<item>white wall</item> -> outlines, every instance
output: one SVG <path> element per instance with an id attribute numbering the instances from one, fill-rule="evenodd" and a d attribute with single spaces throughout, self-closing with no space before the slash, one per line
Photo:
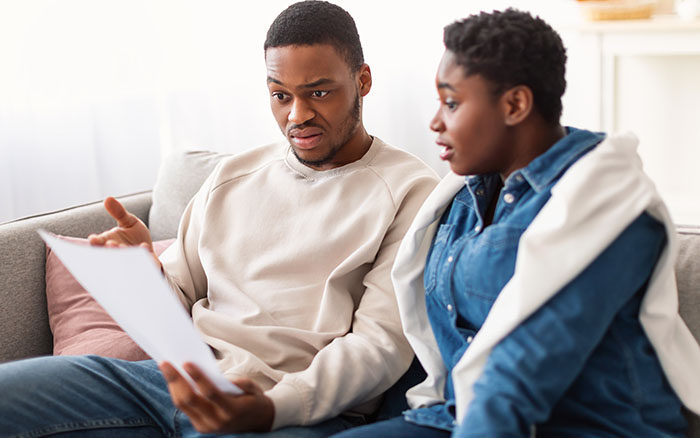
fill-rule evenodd
<path id="1" fill-rule="evenodd" d="M 161 155 L 171 151 L 195 148 L 234 152 L 282 138 L 269 110 L 262 46 L 269 23 L 290 1 L 241 2 L 226 0 L 0 0 L 0 221 L 148 188 L 153 184 Z M 578 18 L 574 0 L 485 0 L 459 1 L 437 0 L 412 5 L 400 0 L 338 0 L 355 18 L 373 76 L 373 89 L 365 100 L 365 122 L 370 132 L 419 156 L 442 174 L 447 169 L 438 159 L 428 123 L 437 107 L 434 79 L 435 69 L 442 52 L 442 28 L 452 21 L 482 9 L 489 10 L 512 5 L 541 15 L 566 33 L 568 24 Z M 566 37 L 572 61 L 563 122 L 583 127 L 596 127 L 597 117 L 588 110 L 591 97 L 586 73 L 576 76 L 577 65 L 586 67 L 586 44 L 576 37 Z"/>

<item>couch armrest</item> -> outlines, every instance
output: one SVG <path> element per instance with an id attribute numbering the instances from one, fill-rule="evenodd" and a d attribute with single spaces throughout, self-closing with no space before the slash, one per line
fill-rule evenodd
<path id="1" fill-rule="evenodd" d="M 53 346 L 52 336 L 49 328 L 45 294 L 45 245 L 35 230 L 42 228 L 57 234 L 82 237 L 114 227 L 114 221 L 105 211 L 100 201 L 63 210 L 30 217 L 6 223 L 0 225 L 0 307 L 0 362 L 41 355 L 52 354 Z M 151 200 L 151 191 L 124 196 L 118 198 L 128 210 L 147 223 Z"/>

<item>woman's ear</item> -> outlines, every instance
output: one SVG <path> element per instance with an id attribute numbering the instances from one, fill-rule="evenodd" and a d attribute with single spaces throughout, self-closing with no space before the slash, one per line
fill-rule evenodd
<path id="1" fill-rule="evenodd" d="M 507 90 L 502 94 L 501 99 L 504 111 L 504 120 L 507 126 L 514 126 L 520 123 L 528 117 L 534 108 L 534 97 L 530 88 L 523 85 L 518 85 Z"/>
<path id="2" fill-rule="evenodd" d="M 366 96 L 369 92 L 371 88 L 372 84 L 372 79 L 370 67 L 366 64 L 363 64 L 360 69 L 360 70 L 357 74 L 358 82 L 358 86 L 359 92 L 362 97 Z"/>

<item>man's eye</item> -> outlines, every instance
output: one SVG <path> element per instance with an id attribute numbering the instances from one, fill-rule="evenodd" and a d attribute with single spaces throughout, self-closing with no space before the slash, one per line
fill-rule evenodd
<path id="1" fill-rule="evenodd" d="M 316 90 L 312 92 L 313 97 L 315 97 L 319 98 L 324 97 L 328 94 L 328 91 L 320 90 Z"/>
<path id="2" fill-rule="evenodd" d="M 274 98 L 279 101 L 284 101 L 286 97 L 283 93 L 282 93 L 277 92 L 272 94 L 273 98 Z"/>

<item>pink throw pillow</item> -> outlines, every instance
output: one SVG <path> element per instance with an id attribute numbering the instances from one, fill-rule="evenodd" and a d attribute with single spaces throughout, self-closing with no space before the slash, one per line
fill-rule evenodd
<path id="1" fill-rule="evenodd" d="M 107 313 L 75 279 L 51 250 L 47 246 L 46 267 L 46 291 L 49 322 L 54 341 L 54 355 L 76 355 L 93 354 L 133 361 L 148 359 L 149 357 L 116 323 Z M 175 239 L 154 242 L 154 248 L 157 255 L 163 252 Z M 59 236 L 65 240 L 86 245 L 88 244 L 86 239 Z"/>

